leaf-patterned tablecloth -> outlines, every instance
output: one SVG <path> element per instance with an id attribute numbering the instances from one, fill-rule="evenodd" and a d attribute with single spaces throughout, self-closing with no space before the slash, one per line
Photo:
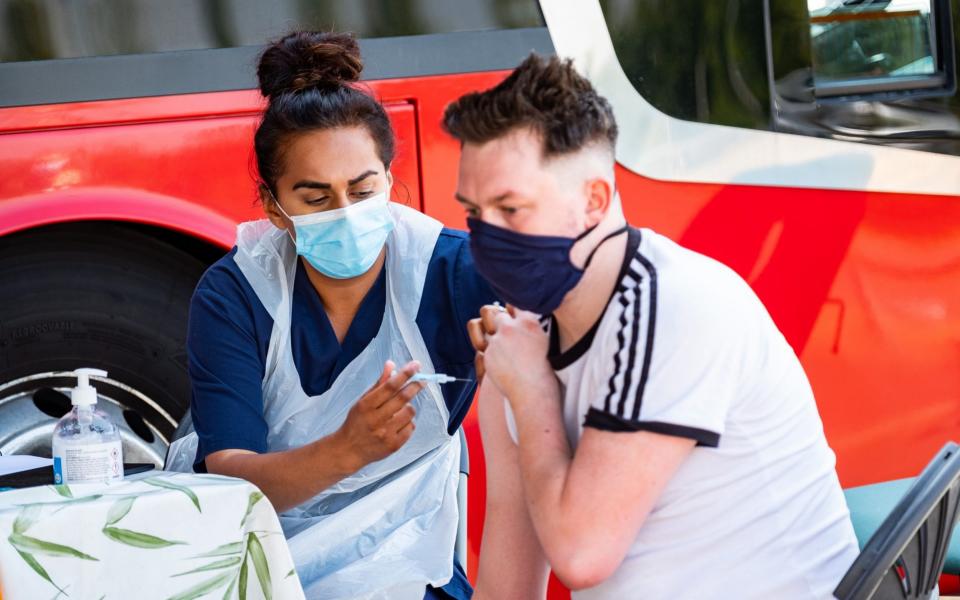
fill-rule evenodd
<path id="1" fill-rule="evenodd" d="M 155 599 L 164 600 L 190 600 L 203 598 L 302 600 L 304 596 L 275 511 L 257 488 L 242 480 L 212 475 L 158 473 L 142 479 L 111 484 L 82 484 L 40 487 L 0 493 L 0 582 L 3 600 L 35 600 L 61 598 L 101 600 Z"/>

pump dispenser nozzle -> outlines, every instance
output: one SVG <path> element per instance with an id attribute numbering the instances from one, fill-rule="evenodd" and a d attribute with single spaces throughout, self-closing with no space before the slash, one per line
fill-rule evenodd
<path id="1" fill-rule="evenodd" d="M 77 378 L 77 386 L 72 390 L 71 399 L 73 405 L 82 406 L 89 406 L 97 403 L 97 396 L 96 389 L 90 385 L 90 376 L 107 377 L 107 372 L 99 369 L 91 368 L 80 368 L 73 372 Z"/>

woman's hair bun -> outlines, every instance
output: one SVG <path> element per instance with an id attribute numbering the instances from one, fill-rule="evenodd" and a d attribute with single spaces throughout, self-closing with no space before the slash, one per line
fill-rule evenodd
<path id="1" fill-rule="evenodd" d="M 334 87 L 358 80 L 363 67 L 359 46 L 353 35 L 344 33 L 297 31 L 289 34 L 269 45 L 260 57 L 257 72 L 260 90 L 263 96 L 271 98 L 287 93 L 294 93 L 305 89 L 317 87 Z"/>

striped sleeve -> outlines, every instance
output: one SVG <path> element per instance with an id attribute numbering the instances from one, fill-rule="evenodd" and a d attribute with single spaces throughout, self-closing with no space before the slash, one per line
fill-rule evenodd
<path id="1" fill-rule="evenodd" d="M 617 314 L 616 326 L 609 329 L 599 347 L 607 356 L 596 356 L 597 380 L 606 382 L 600 391 L 593 393 L 583 426 L 614 432 L 648 431 L 692 439 L 702 446 L 714 447 L 718 445 L 733 391 L 724 372 L 723 341 L 714 339 L 721 335 L 709 310 L 700 309 L 709 299 L 665 289 L 656 267 L 639 252 L 633 259 L 614 296 L 612 308 Z"/>

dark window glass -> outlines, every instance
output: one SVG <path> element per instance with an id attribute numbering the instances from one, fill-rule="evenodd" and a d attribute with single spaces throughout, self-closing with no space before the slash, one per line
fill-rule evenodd
<path id="1" fill-rule="evenodd" d="M 630 80 L 643 97 L 661 111 L 678 118 L 727 125 L 767 128 L 769 124 L 769 99 L 764 37 L 763 0 L 607 0 L 601 2 L 608 27 L 620 62 Z"/>
<path id="2" fill-rule="evenodd" d="M 384 37 L 434 33 L 544 26 L 536 0 L 100 0 L 0 0 L 0 62 L 7 62 L 259 45 L 294 28 L 331 29 L 354 32 L 360 37 Z"/>

